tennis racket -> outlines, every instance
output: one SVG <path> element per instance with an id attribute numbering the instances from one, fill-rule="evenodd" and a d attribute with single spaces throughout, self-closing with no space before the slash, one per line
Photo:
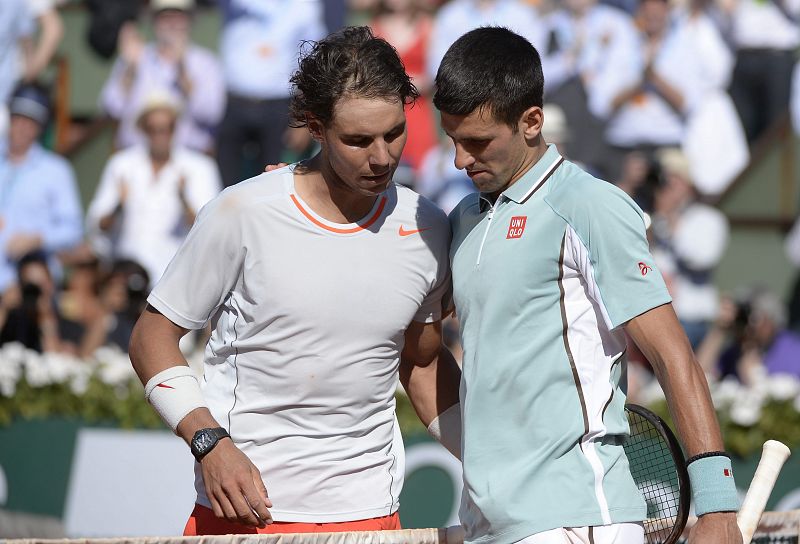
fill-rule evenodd
<path id="1" fill-rule="evenodd" d="M 650 410 L 634 404 L 626 404 L 626 409 L 630 430 L 630 437 L 624 442 L 624 449 L 628 459 L 633 478 L 647 504 L 647 518 L 644 523 L 645 533 L 645 544 L 675 544 L 681 536 L 688 519 L 690 502 L 690 488 L 688 474 L 682 450 L 674 434 L 664 421 Z"/>

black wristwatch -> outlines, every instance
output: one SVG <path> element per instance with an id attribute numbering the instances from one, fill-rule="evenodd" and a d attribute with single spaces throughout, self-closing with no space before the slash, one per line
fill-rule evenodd
<path id="1" fill-rule="evenodd" d="M 198 430 L 193 436 L 190 444 L 190 448 L 192 453 L 198 462 L 215 447 L 222 438 L 230 437 L 229 433 L 221 426 L 216 428 L 206 428 Z"/>

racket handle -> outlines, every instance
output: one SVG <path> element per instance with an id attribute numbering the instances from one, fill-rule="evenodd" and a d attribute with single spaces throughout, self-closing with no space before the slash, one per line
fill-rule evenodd
<path id="1" fill-rule="evenodd" d="M 768 440 L 763 446 L 762 455 L 747 493 L 737 516 L 737 522 L 743 537 L 744 544 L 749 544 L 755 532 L 764 509 L 783 465 L 791 453 L 788 447 L 782 443 L 774 440 Z"/>

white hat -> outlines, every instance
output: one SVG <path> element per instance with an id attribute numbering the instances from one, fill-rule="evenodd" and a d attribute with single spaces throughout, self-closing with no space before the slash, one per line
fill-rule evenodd
<path id="1" fill-rule="evenodd" d="M 151 0 L 150 4 L 150 8 L 153 12 L 157 12 L 170 9 L 184 11 L 192 11 L 195 6 L 195 0 Z"/>
<path id="2" fill-rule="evenodd" d="M 565 113 L 562 108 L 554 104 L 547 104 L 543 105 L 544 123 L 542 130 L 542 134 L 546 142 L 551 143 L 560 144 L 569 141 L 570 137 L 570 133 Z"/>
<path id="3" fill-rule="evenodd" d="M 673 147 L 659 149 L 657 153 L 657 160 L 663 172 L 674 174 L 691 183 L 693 182 L 691 172 L 690 164 L 688 159 L 681 149 Z"/>
<path id="4" fill-rule="evenodd" d="M 138 127 L 145 117 L 150 113 L 157 110 L 167 110 L 172 112 L 176 118 L 180 116 L 182 108 L 178 101 L 173 95 L 162 90 L 152 91 L 146 95 L 136 115 L 136 123 Z"/>

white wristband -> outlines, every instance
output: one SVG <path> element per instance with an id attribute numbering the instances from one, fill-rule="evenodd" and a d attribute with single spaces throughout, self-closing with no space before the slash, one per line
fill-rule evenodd
<path id="1" fill-rule="evenodd" d="M 458 459 L 461 459 L 461 448 L 462 426 L 460 403 L 456 403 L 437 416 L 428 427 L 429 434 L 439 442 Z"/>
<path id="2" fill-rule="evenodd" d="M 147 383 L 145 387 L 145 397 L 150 403 L 168 426 L 175 432 L 179 423 L 188 413 L 197 408 L 206 407 L 197 377 L 187 365 L 179 365 L 167 369 L 153 376 Z"/>

